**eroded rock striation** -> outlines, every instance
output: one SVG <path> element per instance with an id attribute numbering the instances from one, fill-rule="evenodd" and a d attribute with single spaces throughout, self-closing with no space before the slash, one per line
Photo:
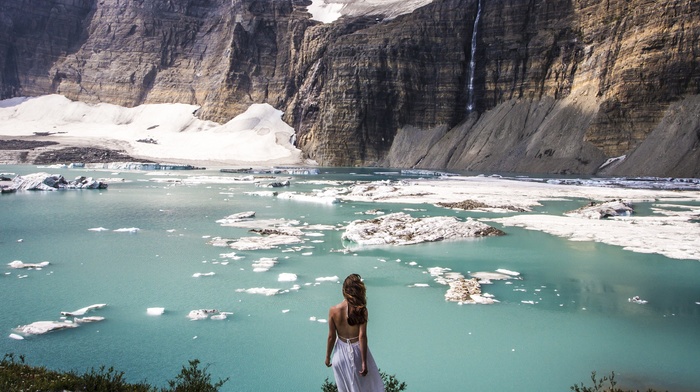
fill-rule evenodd
<path id="1" fill-rule="evenodd" d="M 252 103 L 268 103 L 285 112 L 284 120 L 296 129 L 296 145 L 322 165 L 374 165 L 429 169 L 700 177 L 700 3 L 692 0 L 529 1 L 442 0 L 410 2 L 416 9 L 402 5 L 399 13 L 389 7 L 358 9 L 358 2 L 348 5 L 345 16 L 328 25 L 312 20 L 307 10 L 311 0 L 234 0 L 225 2 L 177 0 L 101 2 L 90 0 L 7 1 L 0 11 L 0 98 L 58 93 L 84 102 L 106 102 L 130 106 L 146 103 L 176 102 L 200 105 L 197 116 L 222 122 L 245 111 Z M 604 165 L 610 158 L 625 157 Z"/>

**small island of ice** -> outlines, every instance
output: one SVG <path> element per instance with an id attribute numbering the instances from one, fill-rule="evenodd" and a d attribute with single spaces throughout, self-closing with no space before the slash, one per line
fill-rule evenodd
<path id="1" fill-rule="evenodd" d="M 460 221 L 454 217 L 438 217 L 414 218 L 405 213 L 400 212 L 381 216 L 374 219 L 350 222 L 341 238 L 363 245 L 405 245 L 453 239 L 502 235 L 505 233 L 488 225 L 469 218 L 465 221 Z"/>

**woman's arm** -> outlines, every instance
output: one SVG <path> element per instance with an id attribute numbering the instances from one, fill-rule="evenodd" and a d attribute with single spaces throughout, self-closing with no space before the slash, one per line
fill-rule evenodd
<path id="1" fill-rule="evenodd" d="M 326 366 L 329 367 L 331 366 L 331 356 L 333 348 L 335 343 L 336 337 L 336 328 L 333 316 L 333 307 L 329 311 L 329 315 L 328 320 L 329 330 L 327 340 L 327 346 L 325 362 Z"/>
<path id="2" fill-rule="evenodd" d="M 360 372 L 361 376 L 366 376 L 368 372 L 367 365 L 366 367 L 366 362 L 368 347 L 366 329 L 368 324 L 366 323 L 360 325 L 359 335 L 360 353 L 361 351 L 362 368 Z"/>

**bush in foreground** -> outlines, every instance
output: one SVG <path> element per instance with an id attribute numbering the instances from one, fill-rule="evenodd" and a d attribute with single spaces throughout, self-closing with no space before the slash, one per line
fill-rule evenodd
<path id="1" fill-rule="evenodd" d="M 406 382 L 401 382 L 396 379 L 395 375 L 390 375 L 380 370 L 380 374 L 384 384 L 385 392 L 396 392 L 405 391 L 407 387 Z M 322 386 L 322 392 L 339 392 L 336 384 L 332 382 L 331 383 L 327 377 Z"/>
<path id="2" fill-rule="evenodd" d="M 103 366 L 96 370 L 92 368 L 83 374 L 79 374 L 73 371 L 65 372 L 60 372 L 49 370 L 43 367 L 35 367 L 26 364 L 24 356 L 19 356 L 19 360 L 12 354 L 6 354 L 0 362 L 0 391 L 7 392 L 34 391 L 62 391 L 113 392 L 215 392 L 229 379 L 220 380 L 213 384 L 207 366 L 199 368 L 200 360 L 190 360 L 188 367 L 183 366 L 179 374 L 172 380 L 168 381 L 169 388 L 157 388 L 146 383 L 129 383 L 125 381 L 123 372 L 116 371 L 113 367 L 107 368 Z"/>
<path id="3" fill-rule="evenodd" d="M 639 392 L 636 390 L 623 389 L 616 387 L 617 383 L 614 379 L 615 375 L 614 371 L 608 376 L 604 376 L 599 379 L 596 377 L 596 373 L 594 370 L 591 375 L 592 385 L 590 386 L 586 386 L 582 383 L 576 385 L 571 386 L 570 389 L 575 392 Z M 658 392 L 655 390 L 650 388 L 646 392 Z"/>

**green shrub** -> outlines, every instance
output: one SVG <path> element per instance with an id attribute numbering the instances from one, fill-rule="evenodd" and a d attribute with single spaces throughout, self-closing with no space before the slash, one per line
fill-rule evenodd
<path id="1" fill-rule="evenodd" d="M 617 383 L 614 379 L 615 375 L 614 371 L 608 376 L 603 376 L 601 379 L 597 379 L 595 370 L 591 373 L 592 386 L 586 386 L 582 383 L 576 385 L 571 386 L 570 389 L 575 392 L 633 392 L 637 391 L 629 390 L 624 390 L 618 387 L 616 387 Z M 650 388 L 646 392 L 658 392 L 655 390 Z"/>
<path id="2" fill-rule="evenodd" d="M 183 366 L 179 375 L 173 380 L 168 381 L 170 389 L 163 389 L 162 392 L 217 392 L 219 389 L 229 379 L 220 380 L 216 383 L 212 385 L 211 382 L 211 376 L 208 372 L 208 365 L 201 369 L 198 366 L 200 361 L 196 359 L 189 361 L 189 367 Z"/>
<path id="3" fill-rule="evenodd" d="M 406 383 L 398 381 L 395 375 L 390 375 L 380 370 L 380 374 L 385 388 L 385 392 L 394 392 L 405 391 L 407 387 Z M 322 392 L 338 392 L 337 385 L 326 378 L 322 386 Z"/>
<path id="4" fill-rule="evenodd" d="M 26 364 L 24 356 L 17 358 L 12 354 L 6 354 L 0 362 L 0 391 L 7 392 L 46 391 L 117 392 L 215 392 L 229 379 L 216 381 L 215 385 L 211 383 L 211 376 L 208 372 L 208 366 L 199 368 L 200 360 L 191 360 L 188 367 L 183 366 L 179 374 L 172 380 L 168 381 L 169 388 L 163 388 L 159 389 L 146 383 L 129 383 L 125 381 L 123 372 L 116 371 L 113 367 L 107 368 L 103 366 L 96 370 L 92 368 L 83 374 L 79 374 L 73 371 L 67 372 L 52 371 L 42 367 L 35 367 Z"/>

